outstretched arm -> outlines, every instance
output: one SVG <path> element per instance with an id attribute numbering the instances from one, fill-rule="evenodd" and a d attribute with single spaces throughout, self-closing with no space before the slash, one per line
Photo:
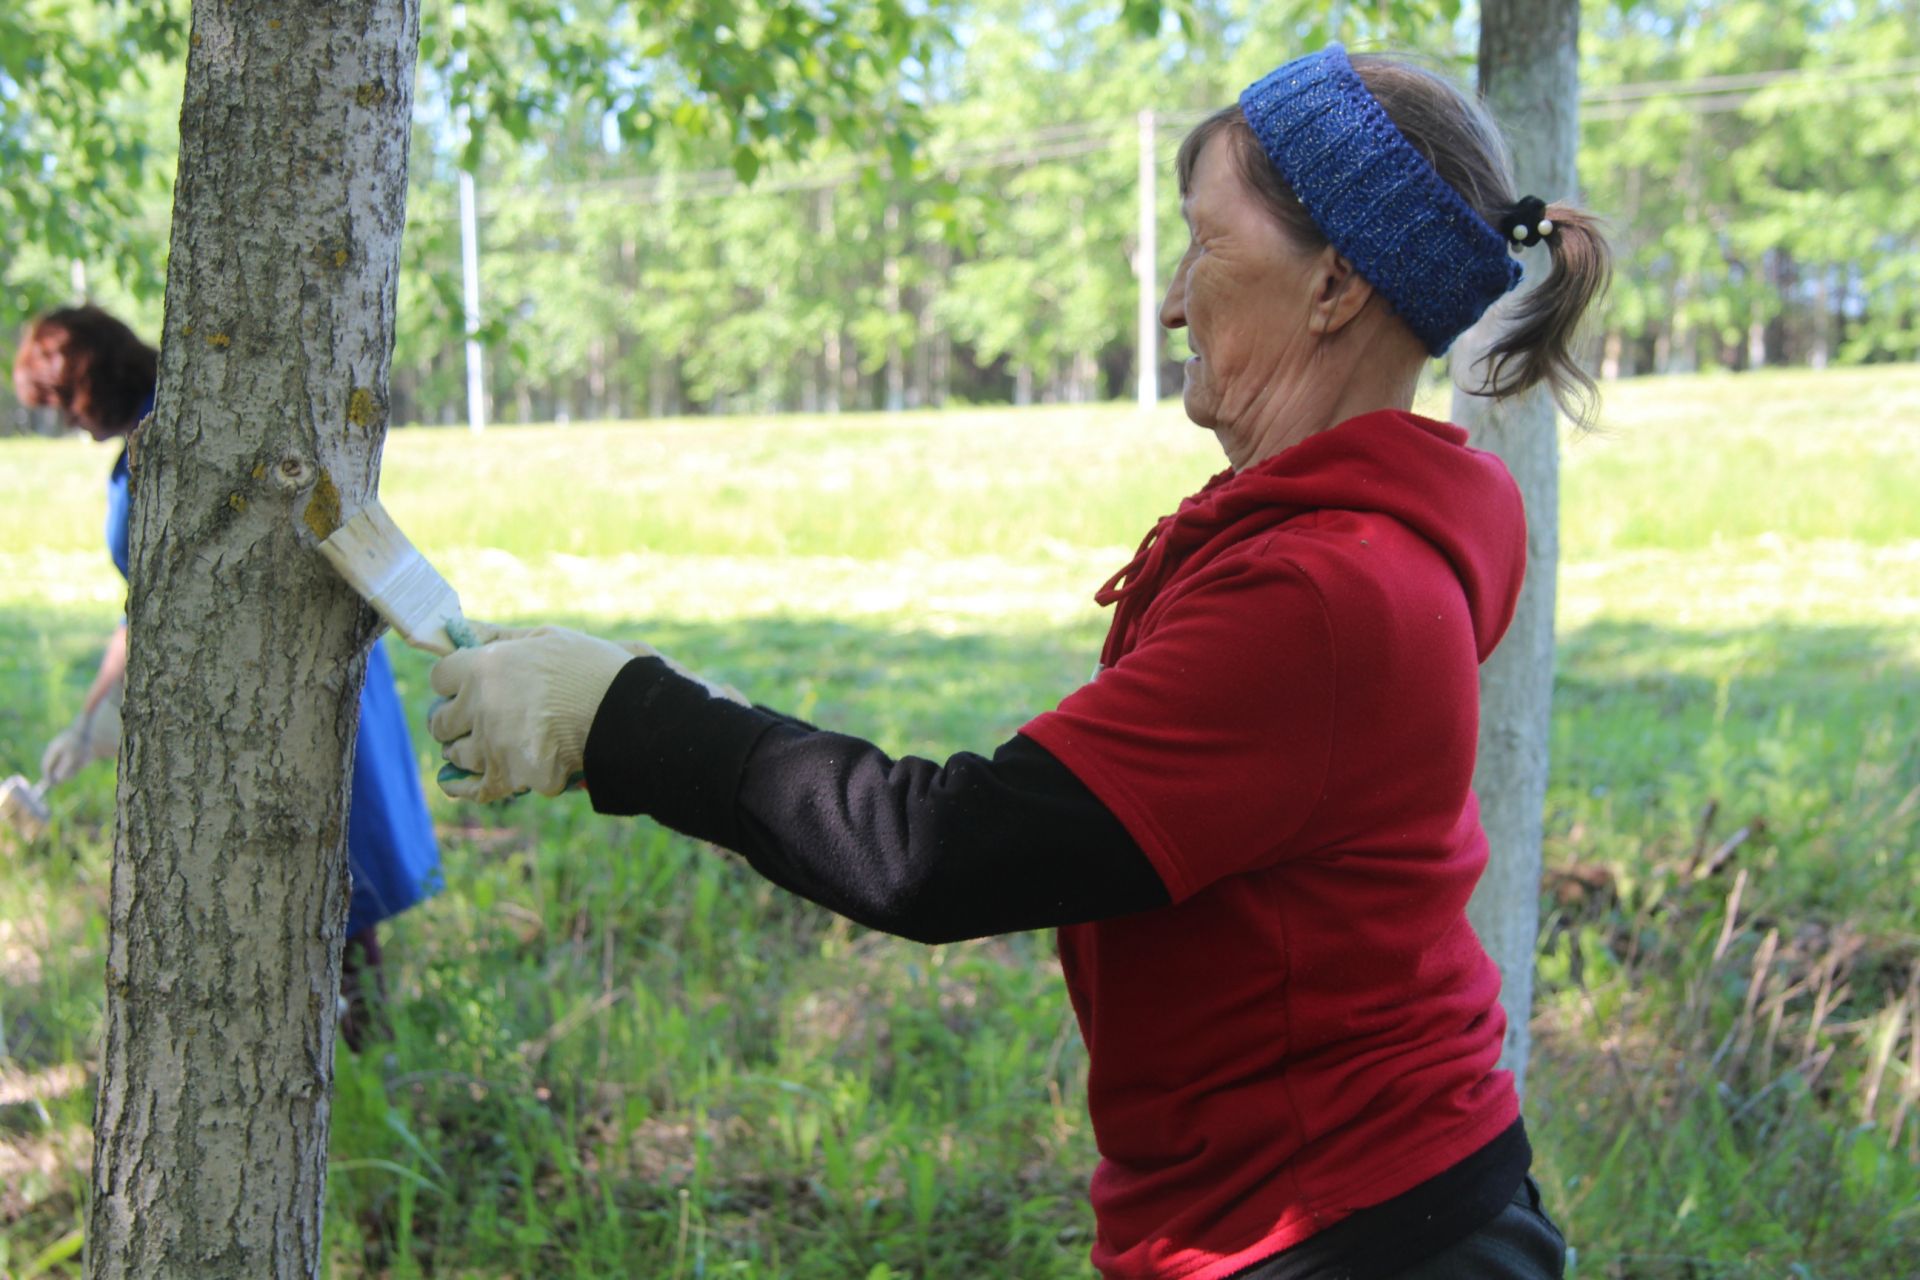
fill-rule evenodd
<path id="1" fill-rule="evenodd" d="M 1096 920 L 1159 907 L 1171 900 L 1156 871 L 1119 821 L 1065 766 L 1034 742 L 1016 736 L 988 758 L 964 752 L 941 764 L 913 757 L 893 758 L 861 739 L 827 732 L 741 701 L 649 652 L 637 659 L 629 649 L 571 631 L 546 629 L 455 652 L 433 668 L 433 687 L 447 699 L 430 717 L 430 727 L 464 777 L 442 784 L 450 793 L 488 801 L 528 788 L 555 795 L 580 775 L 601 812 L 649 814 L 667 826 L 737 851 L 770 880 L 869 926 L 931 942 Z"/>
<path id="2" fill-rule="evenodd" d="M 126 675 L 128 633 L 127 626 L 123 621 L 108 641 L 99 669 L 83 703 L 83 711 L 90 716 L 110 696 L 117 696 Z"/>
<path id="3" fill-rule="evenodd" d="M 109 640 L 98 671 L 75 719 L 49 742 L 42 755 L 41 776 L 48 787 L 62 785 L 95 759 L 111 758 L 117 754 L 121 725 L 119 713 L 127 661 L 127 628 L 123 622 Z"/>
<path id="4" fill-rule="evenodd" d="M 1116 818 L 1053 755 L 1018 734 L 988 757 L 960 752 L 942 764 L 916 757 L 892 758 L 868 741 L 815 728 L 762 709 L 720 701 L 655 657 L 625 665 L 600 704 L 585 750 L 587 788 L 600 812 L 649 813 L 670 827 L 737 851 L 771 881 L 870 927 L 931 943 L 1109 918 L 1165 905 L 1169 896 L 1147 859 Z"/>

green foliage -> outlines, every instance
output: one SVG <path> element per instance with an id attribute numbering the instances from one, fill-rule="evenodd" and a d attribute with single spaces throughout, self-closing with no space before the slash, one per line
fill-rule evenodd
<path id="1" fill-rule="evenodd" d="M 1920 367 L 1643 381 L 1608 388 L 1602 433 L 1570 441 L 1539 1004 L 1528 1108 L 1538 1172 L 1589 1276 L 1903 1275 L 1915 1250 L 1920 996 L 1911 891 L 1919 849 L 1920 508 L 1873 502 L 1875 479 L 1920 469 Z M 784 1280 L 1085 1276 L 1093 1144 L 1083 1109 L 1085 1061 L 1044 935 L 929 949 L 865 932 L 780 893 L 722 855 L 644 822 L 595 818 L 579 797 L 478 808 L 433 798 L 450 889 L 386 930 L 397 1040 L 380 1054 L 339 1058 L 326 1231 L 332 1275 L 742 1276 Z M 655 424 L 394 434 L 384 468 L 384 498 L 482 617 L 567 623 L 646 640 L 776 706 L 923 755 L 992 745 L 1085 678 L 1106 620 L 1088 598 L 1151 521 L 1220 465 L 1212 439 L 1178 418 L 1102 408 Z M 0 1098 L 0 1152 L 1 1266 L 72 1276 L 93 1061 L 98 1049 L 114 780 L 101 765 L 55 796 L 52 835 L 0 853 Z M 0 773 L 26 768 L 83 694 L 121 587 L 98 547 L 99 487 L 110 452 L 72 440 L 0 443 Z M 429 700 L 424 658 L 393 650 L 404 702 L 419 717 Z"/>
<path id="2" fill-rule="evenodd" d="M 114 0 L 82 5 L 59 0 L 17 0 L 0 9 L 0 174 L 0 220 L 8 229 L 0 241 L 0 332 L 70 297 L 70 263 L 81 262 L 106 275 L 104 297 L 129 302 L 158 296 L 164 259 L 164 220 L 152 216 L 169 198 L 181 78 L 168 64 L 184 50 L 184 4 Z"/>
<path id="3" fill-rule="evenodd" d="M 745 160 L 729 137 L 686 137 L 672 154 L 609 152 L 590 114 L 550 128 L 535 147 L 490 146 L 481 170 L 484 309 L 498 327 L 489 352 L 499 416 L 513 418 L 834 407 L 901 407 L 1004 398 L 1081 401 L 1108 397 L 1130 375 L 1135 269 L 1136 114 L 1147 107 L 1170 116 L 1158 131 L 1163 166 L 1184 127 L 1270 65 L 1271 51 L 1336 34 L 1452 48 L 1446 4 L 1404 3 L 1332 13 L 1317 5 L 1229 3 L 1180 9 L 1144 38 L 1115 18 L 1111 0 L 1068 0 L 1043 8 L 988 0 L 948 14 L 966 37 L 958 46 L 936 43 L 896 88 L 918 111 L 858 138 L 866 164 L 820 146 L 755 156 L 753 188 L 736 184 Z M 416 210 L 434 209 L 430 240 L 410 240 L 408 297 L 437 300 L 434 323 L 405 317 L 396 363 L 401 415 L 443 420 L 461 397 L 457 370 L 443 357 L 458 320 L 444 188 L 418 187 Z M 1177 235 L 1161 236 L 1155 279 L 1165 278 L 1181 251 Z M 1171 179 L 1160 183 L 1159 224 L 1179 225 Z"/>
<path id="4" fill-rule="evenodd" d="M 698 0 L 692 9 L 591 1 L 558 14 L 545 0 L 470 0 L 427 0 L 393 396 L 399 417 L 443 422 L 464 416 L 463 327 L 453 175 L 463 163 L 477 171 L 481 203 L 482 341 L 500 419 L 1104 399 L 1134 384 L 1136 113 L 1150 107 L 1161 120 L 1158 281 L 1169 274 L 1182 240 L 1168 161 L 1180 132 L 1287 54 L 1337 36 L 1357 48 L 1403 49 L 1470 80 L 1475 33 L 1459 0 L 1325 5 L 1218 0 L 788 6 L 769 0 Z M 1911 130 L 1920 23 L 1912 5 L 1591 0 L 1583 16 L 1583 200 L 1607 218 L 1622 266 L 1594 337 L 1598 356 L 1618 372 L 1911 359 L 1920 349 L 1920 229 Z M 0 16 L 0 149 L 12 235 L 0 268 L 0 330 L 71 293 L 71 263 L 83 263 L 89 291 L 156 333 L 185 6 L 36 0 Z"/>
<path id="5" fill-rule="evenodd" d="M 1645 0 L 1624 8 L 1594 0 L 1587 6 L 1581 75 L 1587 95 L 1580 166 L 1589 202 L 1610 218 L 1620 269 L 1607 318 L 1628 369 L 1750 363 L 1756 341 L 1772 359 L 1862 361 L 1914 358 L 1920 302 L 1910 284 L 1920 272 L 1920 212 L 1905 195 L 1920 176 L 1908 139 L 1917 104 L 1912 69 L 1920 55 L 1920 14 L 1906 4 L 1837 5 L 1823 1 L 1702 6 L 1683 0 Z"/>
<path id="6" fill-rule="evenodd" d="M 542 147 L 554 133 L 587 120 L 595 137 L 608 122 L 642 155 L 663 139 L 692 152 L 704 141 L 722 144 L 744 181 L 750 181 L 766 154 L 800 155 L 822 138 L 837 137 L 855 146 L 912 126 L 914 107 L 900 92 L 903 65 L 924 63 L 940 30 L 940 8 L 911 8 L 895 0 L 840 6 L 813 6 L 765 0 L 697 0 L 691 4 L 634 4 L 587 0 L 560 7 L 546 0 L 432 0 L 423 7 L 422 59 L 434 79 L 444 83 L 448 110 L 473 126 L 458 162 L 472 168 L 485 156 L 488 131 L 501 130 L 516 144 Z"/>

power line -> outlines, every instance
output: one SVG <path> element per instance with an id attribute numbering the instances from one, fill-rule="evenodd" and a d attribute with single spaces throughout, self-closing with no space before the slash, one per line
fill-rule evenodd
<path id="1" fill-rule="evenodd" d="M 1755 88 L 1742 92 L 1731 92 L 1664 99 L 1651 97 L 1629 100 L 1598 101 L 1591 109 L 1583 109 L 1583 119 L 1597 121 L 1626 119 L 1662 101 L 1671 100 L 1687 114 L 1716 114 L 1739 110 L 1763 94 L 1764 89 Z M 1808 92 L 1782 105 L 1798 108 L 1806 105 L 1874 97 L 1891 97 L 1920 92 L 1920 60 L 1916 60 L 1914 78 L 1905 82 L 1869 81 L 1841 81 L 1830 84 L 1816 81 L 1807 85 Z"/>
<path id="2" fill-rule="evenodd" d="M 1736 89 L 1754 89 L 1792 80 L 1817 78 L 1820 82 L 1873 80 L 1920 72 L 1920 56 L 1882 64 L 1858 64 L 1829 68 L 1804 68 L 1699 77 L 1687 80 L 1640 82 L 1586 90 L 1582 95 L 1582 103 L 1628 101 L 1656 97 L 1676 97 L 1703 94 L 1719 94 Z"/>
<path id="3" fill-rule="evenodd" d="M 1892 62 L 1698 77 L 1688 80 L 1650 81 L 1594 88 L 1580 95 L 1585 120 L 1620 120 L 1662 98 L 1685 98 L 1688 112 L 1710 114 L 1739 109 L 1766 88 L 1800 81 L 1817 88 L 1819 102 L 1920 91 L 1920 81 L 1889 84 L 1885 81 L 1912 74 L 1920 78 L 1920 57 Z M 730 168 L 559 183 L 544 188 L 536 207 L 577 206 L 581 193 L 622 192 L 640 203 L 727 198 L 731 196 L 836 189 L 858 181 L 866 167 L 858 162 L 844 162 L 811 172 L 744 184 Z M 1018 135 L 961 144 L 929 154 L 928 163 L 937 172 L 954 175 L 1098 154 L 1131 144 L 1132 119 L 1092 119 L 1045 126 Z M 1196 124 L 1212 112 L 1192 109 L 1156 113 L 1158 121 L 1172 129 Z"/>

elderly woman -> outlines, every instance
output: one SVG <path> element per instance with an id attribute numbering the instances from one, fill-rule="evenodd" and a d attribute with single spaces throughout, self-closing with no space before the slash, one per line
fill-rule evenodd
<path id="1" fill-rule="evenodd" d="M 343 1039 L 356 1051 L 381 1024 L 373 998 L 380 989 L 382 956 L 377 925 L 413 905 L 439 887 L 438 850 L 405 718 L 384 651 L 377 644 L 370 652 L 361 704 L 348 837 L 351 889 L 341 987 Z M 13 382 L 22 404 L 57 409 L 66 425 L 86 431 L 96 442 L 124 441 L 154 405 L 158 353 L 118 319 L 96 306 L 83 306 L 50 312 L 31 324 L 14 361 Z M 115 757 L 120 733 L 119 709 L 127 661 L 127 629 L 123 621 L 109 639 L 99 670 L 73 722 L 49 743 L 40 766 L 47 785 L 61 785 L 93 760 Z M 130 472 L 124 443 L 108 479 L 105 539 L 114 564 L 124 578 L 129 570 Z"/>
<path id="2" fill-rule="evenodd" d="M 1515 196 L 1496 129 L 1472 100 L 1424 70 L 1331 47 L 1271 73 L 1185 140 L 1177 166 L 1191 242 L 1162 305 L 1162 322 L 1190 332 L 1184 408 L 1219 440 L 1231 465 L 1159 524 L 1097 597 L 1116 609 L 1096 677 L 987 756 L 893 760 L 872 745 L 745 704 L 655 655 L 558 629 L 509 634 L 439 662 L 432 729 L 466 777 L 447 789 L 478 798 L 561 790 L 580 772 L 597 810 L 639 814 L 734 850 L 771 881 L 869 926 L 932 942 L 1055 925 L 1064 975 L 1090 1055 L 1089 1105 L 1102 1159 L 1092 1181 L 1096 1268 L 1107 1277 L 1547 1277 L 1562 1273 L 1563 1240 L 1541 1209 L 1512 1078 L 1496 1067 L 1504 1030 L 1497 973 L 1464 914 L 1488 852 L 1472 793 L 1478 670 L 1507 627 L 1524 572 L 1525 522 L 1515 483 L 1456 428 L 1409 412 L 1422 368 L 1520 279 L 1510 248 L 1546 242 L 1553 269 L 1495 345 L 1487 394 L 1582 382 L 1565 343 L 1606 274 L 1606 247 L 1578 211 Z"/>

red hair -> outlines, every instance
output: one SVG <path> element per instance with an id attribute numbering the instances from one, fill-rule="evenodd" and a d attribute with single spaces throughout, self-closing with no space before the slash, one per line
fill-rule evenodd
<path id="1" fill-rule="evenodd" d="M 135 416 L 156 389 L 158 351 L 142 341 L 125 324 L 98 307 L 87 305 L 53 311 L 31 324 L 14 362 L 13 377 L 15 391 L 23 405 L 55 408 L 79 424 L 103 434 L 117 434 L 135 426 Z"/>

